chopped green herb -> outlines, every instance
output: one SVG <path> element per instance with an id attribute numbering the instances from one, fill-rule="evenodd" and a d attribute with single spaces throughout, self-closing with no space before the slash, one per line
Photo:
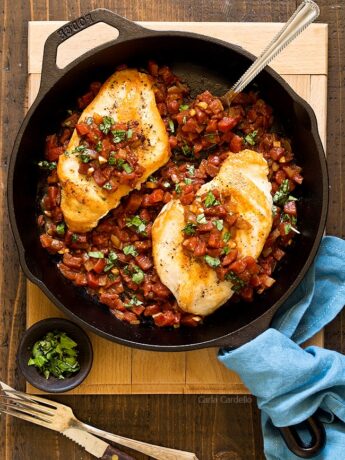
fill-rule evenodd
<path id="1" fill-rule="evenodd" d="M 224 226 L 223 220 L 222 219 L 218 219 L 213 221 L 213 225 L 218 229 L 216 230 L 222 231 Z"/>
<path id="2" fill-rule="evenodd" d="M 217 257 L 215 257 L 215 258 L 208 255 L 207 255 L 203 257 L 205 258 L 204 259 L 209 266 L 213 268 L 216 268 L 220 266 L 221 264 L 220 259 Z"/>
<path id="3" fill-rule="evenodd" d="M 103 118 L 103 122 L 99 125 L 99 129 L 105 134 L 109 134 L 108 133 L 110 130 L 111 126 L 115 123 L 113 118 L 108 116 L 104 116 Z"/>
<path id="4" fill-rule="evenodd" d="M 278 207 L 274 205 L 272 207 L 272 214 L 274 218 L 277 214 L 278 212 Z"/>
<path id="5" fill-rule="evenodd" d="M 193 153 L 192 152 L 190 148 L 187 144 L 184 144 L 181 148 L 182 151 L 185 156 L 189 156 Z"/>
<path id="6" fill-rule="evenodd" d="M 153 176 L 149 176 L 147 180 L 147 182 L 151 182 L 154 183 L 158 182 L 158 179 L 157 178 Z"/>
<path id="7" fill-rule="evenodd" d="M 224 242 L 228 242 L 231 238 L 231 234 L 228 230 L 227 232 L 225 232 L 223 236 L 223 240 Z"/>
<path id="8" fill-rule="evenodd" d="M 255 141 L 258 131 L 256 130 L 251 133 L 247 134 L 244 139 L 245 139 L 246 143 L 252 145 L 250 146 L 254 146 L 256 141 Z"/>
<path id="9" fill-rule="evenodd" d="M 124 141 L 125 140 L 127 131 L 125 130 L 113 130 L 111 131 L 114 137 L 113 140 L 114 143 L 119 143 Z"/>
<path id="10" fill-rule="evenodd" d="M 195 166 L 193 165 L 188 165 L 187 167 L 187 171 L 190 176 L 194 176 L 195 174 Z"/>
<path id="11" fill-rule="evenodd" d="M 133 135 L 133 131 L 132 129 L 128 129 L 127 132 L 127 139 L 131 139 Z"/>
<path id="12" fill-rule="evenodd" d="M 83 163 L 89 163 L 91 160 L 90 155 L 86 153 L 82 153 L 79 155 L 78 156 Z"/>
<path id="13" fill-rule="evenodd" d="M 78 354 L 77 343 L 67 336 L 65 332 L 53 331 L 54 332 L 49 332 L 40 340 L 35 343 L 32 349 L 30 358 L 28 362 L 28 366 L 35 366 L 45 377 L 47 379 L 52 375 L 59 379 L 64 379 L 65 377 L 69 377 L 80 370 L 80 366 L 77 359 Z"/>
<path id="14" fill-rule="evenodd" d="M 102 147 L 102 142 L 100 141 L 98 141 L 95 147 L 96 151 L 99 152 L 102 150 L 103 146 Z"/>
<path id="15" fill-rule="evenodd" d="M 181 104 L 179 108 L 180 113 L 181 112 L 189 109 L 189 105 L 185 104 Z"/>
<path id="16" fill-rule="evenodd" d="M 141 284 L 144 280 L 145 275 L 143 271 L 138 267 L 137 266 L 133 266 L 132 268 L 134 271 L 134 272 L 131 278 L 132 278 L 132 281 L 137 284 Z"/>
<path id="17" fill-rule="evenodd" d="M 128 245 L 123 248 L 123 253 L 126 255 L 132 255 L 134 257 L 138 255 L 138 253 L 133 245 Z"/>
<path id="18" fill-rule="evenodd" d="M 202 214 L 197 215 L 196 219 L 198 224 L 206 224 L 207 222 L 206 218 L 204 214 L 205 213 L 200 213 Z"/>
<path id="19" fill-rule="evenodd" d="M 113 151 L 111 151 L 109 155 L 108 162 L 108 164 L 114 166 L 116 163 L 115 152 Z"/>
<path id="20" fill-rule="evenodd" d="M 76 147 L 75 147 L 72 152 L 72 154 L 78 153 L 82 153 L 85 152 L 86 148 L 86 146 L 84 145 L 80 145 Z"/>
<path id="21" fill-rule="evenodd" d="M 108 255 L 108 259 L 111 263 L 115 263 L 118 259 L 118 257 L 116 253 L 112 251 L 110 251 Z"/>
<path id="22" fill-rule="evenodd" d="M 47 170 L 51 170 L 50 171 L 55 169 L 57 165 L 57 163 L 53 161 L 54 162 L 50 162 L 48 161 L 45 160 L 38 162 L 38 166 L 43 169 Z"/>
<path id="23" fill-rule="evenodd" d="M 78 241 L 78 235 L 76 234 L 72 234 L 71 239 L 73 243 L 79 242 Z"/>
<path id="24" fill-rule="evenodd" d="M 175 192 L 178 194 L 180 194 L 182 190 L 181 187 L 181 185 L 180 184 L 176 184 L 175 187 Z"/>
<path id="25" fill-rule="evenodd" d="M 196 231 L 196 224 L 189 222 L 183 229 L 182 231 L 187 235 L 194 235 Z"/>
<path id="26" fill-rule="evenodd" d="M 70 116 L 71 115 L 73 114 L 73 111 L 70 109 L 68 109 L 67 112 Z"/>
<path id="27" fill-rule="evenodd" d="M 143 235 L 146 229 L 146 225 L 145 222 L 141 219 L 139 215 L 136 215 L 131 218 L 126 218 L 126 226 L 130 228 L 133 227 L 135 228 L 135 231 Z"/>
<path id="28" fill-rule="evenodd" d="M 90 251 L 89 253 L 88 251 L 88 256 L 93 258 L 102 259 L 104 258 L 104 253 L 100 251 Z"/>
<path id="29" fill-rule="evenodd" d="M 105 189 L 109 191 L 112 190 L 112 185 L 108 182 L 104 184 L 103 187 Z"/>
<path id="30" fill-rule="evenodd" d="M 139 306 L 143 304 L 143 302 L 138 299 L 137 298 L 135 295 L 133 295 L 129 302 L 123 305 L 127 308 L 131 308 L 135 306 Z"/>
<path id="31" fill-rule="evenodd" d="M 173 120 L 169 119 L 168 123 L 169 127 L 171 133 L 174 133 L 175 132 L 175 128 Z"/>
<path id="32" fill-rule="evenodd" d="M 225 279 L 232 282 L 233 283 L 232 288 L 233 291 L 238 292 L 244 287 L 246 283 L 236 275 L 233 271 L 229 271 L 225 276 Z"/>
<path id="33" fill-rule="evenodd" d="M 204 203 L 207 209 L 208 208 L 214 206 L 219 205 L 220 203 L 216 198 L 212 192 L 213 191 L 209 191 L 206 196 Z"/>
<path id="34" fill-rule="evenodd" d="M 122 165 L 122 169 L 128 174 L 132 173 L 133 172 L 133 168 L 127 163 L 125 161 Z"/>
<path id="35" fill-rule="evenodd" d="M 283 206 L 288 199 L 290 190 L 289 189 L 289 180 L 285 179 L 281 184 L 277 191 L 276 192 L 273 197 L 273 200 L 274 204 L 279 204 L 277 205 Z"/>
<path id="36" fill-rule="evenodd" d="M 230 250 L 231 249 L 227 246 L 223 248 L 222 251 L 222 255 L 226 255 L 229 254 Z"/>
<path id="37" fill-rule="evenodd" d="M 56 232 L 59 234 L 57 235 L 63 236 L 65 233 L 65 224 L 63 223 L 61 223 L 56 226 Z"/>
<path id="38" fill-rule="evenodd" d="M 192 179 L 190 178 L 184 178 L 184 180 L 185 184 L 189 185 L 192 184 Z"/>
<path id="39" fill-rule="evenodd" d="M 113 273 L 108 273 L 107 275 L 110 281 L 114 281 L 116 277 Z M 105 272 L 105 269 L 104 270 Z"/>

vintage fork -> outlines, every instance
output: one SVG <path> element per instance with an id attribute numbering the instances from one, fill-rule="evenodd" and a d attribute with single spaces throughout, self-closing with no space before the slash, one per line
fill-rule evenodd
<path id="1" fill-rule="evenodd" d="M 91 426 L 80 421 L 75 416 L 71 408 L 62 404 L 43 398 L 23 393 L 12 388 L 0 381 L 0 386 L 4 392 L 0 394 L 0 412 L 34 423 L 41 426 L 67 434 L 69 428 L 77 428 L 113 442 L 119 445 L 124 446 L 145 454 L 159 460 L 198 460 L 194 453 L 162 447 L 131 439 L 116 435 Z"/>

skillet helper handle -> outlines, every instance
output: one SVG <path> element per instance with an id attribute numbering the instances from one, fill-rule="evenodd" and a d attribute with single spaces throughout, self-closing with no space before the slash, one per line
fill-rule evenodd
<path id="1" fill-rule="evenodd" d="M 91 11 L 81 16 L 74 20 L 67 23 L 52 33 L 47 39 L 45 43 L 43 55 L 41 87 L 47 83 L 49 86 L 64 73 L 64 69 L 59 68 L 56 62 L 57 52 L 59 45 L 73 36 L 93 25 L 97 23 L 102 22 L 115 28 L 120 33 L 116 39 L 128 39 L 143 33 L 146 29 L 127 19 L 107 9 L 100 8 Z"/>
<path id="2" fill-rule="evenodd" d="M 303 424 L 284 427 L 278 427 L 281 435 L 290 451 L 300 458 L 312 458 L 320 453 L 320 451 L 324 448 L 326 441 L 326 433 L 323 424 L 313 415 L 306 420 Z M 298 426 L 302 426 L 308 430 L 311 437 L 311 443 L 307 444 L 303 442 L 297 430 Z"/>

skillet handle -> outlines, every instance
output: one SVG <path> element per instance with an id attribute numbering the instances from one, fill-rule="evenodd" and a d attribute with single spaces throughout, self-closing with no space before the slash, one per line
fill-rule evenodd
<path id="1" fill-rule="evenodd" d="M 146 29 L 127 19 L 107 9 L 100 8 L 91 11 L 74 20 L 67 23 L 52 33 L 47 39 L 45 43 L 43 55 L 41 85 L 40 90 L 47 85 L 51 86 L 66 70 L 58 67 L 56 62 L 57 52 L 59 45 L 71 37 L 97 23 L 102 22 L 115 28 L 119 33 L 117 40 L 123 40 L 132 38 L 148 31 Z"/>
<path id="2" fill-rule="evenodd" d="M 278 427 L 281 435 L 290 451 L 300 458 L 311 458 L 317 455 L 324 448 L 326 441 L 326 433 L 323 424 L 313 415 L 300 424 L 286 427 Z M 311 437 L 311 442 L 307 444 L 303 442 L 297 430 L 298 427 L 307 429 Z"/>

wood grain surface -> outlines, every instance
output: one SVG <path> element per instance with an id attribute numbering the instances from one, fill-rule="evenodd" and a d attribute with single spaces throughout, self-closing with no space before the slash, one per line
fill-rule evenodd
<path id="1" fill-rule="evenodd" d="M 107 7 L 133 20 L 162 21 L 285 21 L 299 2 L 294 0 L 109 0 L 105 1 L 83 0 L 34 0 L 28 1 L 2 0 L 0 10 L 1 52 L 1 102 L 0 106 L 1 128 L 0 144 L 1 156 L 0 180 L 1 186 L 0 204 L 1 246 L 0 256 L 1 276 L 0 378 L 19 389 L 24 389 L 25 383 L 16 366 L 16 352 L 19 340 L 25 326 L 25 281 L 19 267 L 17 254 L 9 226 L 5 193 L 7 164 L 14 138 L 23 117 L 27 69 L 27 25 L 29 20 L 69 20 L 96 7 Z M 248 396 L 148 395 L 115 395 L 98 397 L 86 396 L 61 396 L 57 399 L 74 407 L 77 416 L 83 420 L 119 434 L 186 450 L 195 451 L 200 460 L 260 460 L 264 458 L 259 415 L 254 398 Z M 343 180 L 345 176 L 344 99 L 345 77 L 345 6 L 343 0 L 318 0 L 321 10 L 319 21 L 329 24 L 329 62 L 327 138 L 331 191 L 327 230 L 329 234 L 345 237 L 345 189 Z M 6 460 L 22 460 L 91 459 L 91 457 L 70 441 L 57 434 L 17 420 L 1 417 L 0 436 L 0 458 Z M 326 329 L 325 345 L 340 352 L 345 352 L 344 333 L 345 313 L 341 313 Z M 138 460 L 149 460 L 144 456 L 134 454 Z"/>
<path id="2" fill-rule="evenodd" d="M 89 334 L 94 348 L 94 364 L 86 380 L 70 393 L 77 394 L 180 394 L 245 394 L 249 392 L 235 373 L 225 368 L 216 358 L 217 349 L 210 349 L 181 353 L 154 353 L 150 351 L 136 350 L 112 343 L 94 334 Z M 293 47 L 285 49 L 277 60 L 273 62 L 275 68 L 300 96 L 311 104 L 316 114 L 321 138 L 325 145 L 326 138 L 327 100 L 327 48 L 328 33 L 326 24 L 313 24 L 294 43 Z M 282 26 L 276 23 L 175 22 L 141 22 L 140 24 L 156 30 L 164 30 L 175 29 L 201 33 L 235 43 L 256 54 L 260 52 Z M 39 86 L 44 44 L 48 36 L 65 23 L 60 21 L 31 21 L 28 30 L 28 108 L 36 97 Z M 64 42 L 65 47 L 58 47 L 57 62 L 61 68 L 96 45 L 93 35 L 97 34 L 97 44 L 102 44 L 114 38 L 114 29 L 105 24 L 99 23 Z M 29 326 L 47 317 L 62 316 L 61 312 L 54 306 L 38 287 L 28 281 L 27 290 L 27 325 Z M 323 330 L 313 338 L 309 344 L 323 346 Z M 42 393 L 28 383 L 27 391 L 31 393 Z M 103 366 L 105 355 L 113 366 Z M 303 58 L 308 52 L 308 59 Z"/>

